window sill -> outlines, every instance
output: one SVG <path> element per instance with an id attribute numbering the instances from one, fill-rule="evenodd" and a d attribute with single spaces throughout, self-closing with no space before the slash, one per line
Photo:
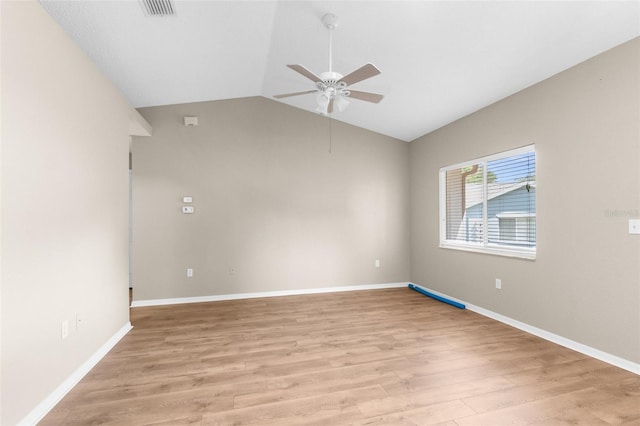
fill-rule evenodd
<path id="1" fill-rule="evenodd" d="M 502 247 L 480 246 L 463 245 L 447 242 L 440 243 L 440 248 L 471 252 L 484 254 L 497 255 L 499 256 L 516 258 L 528 260 L 536 260 L 536 253 L 535 249 L 531 250 L 524 249 L 509 249 Z"/>

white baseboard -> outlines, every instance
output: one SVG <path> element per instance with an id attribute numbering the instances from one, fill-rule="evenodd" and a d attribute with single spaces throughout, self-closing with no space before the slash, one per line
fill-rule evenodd
<path id="1" fill-rule="evenodd" d="M 178 298 L 156 299 L 133 301 L 130 307 L 141 307 L 165 305 L 208 302 L 232 300 L 271 297 L 298 295 L 326 293 L 366 290 L 407 287 L 409 282 L 401 282 L 399 283 L 369 284 L 367 285 L 342 286 L 319 288 L 261 292 L 232 294 Z"/>
<path id="2" fill-rule="evenodd" d="M 416 286 L 440 296 L 456 301 L 465 305 L 469 310 L 490 318 L 544 339 L 576 351 L 636 374 L 640 376 L 640 363 L 636 363 L 580 343 L 544 330 L 494 312 L 452 297 L 437 291 L 418 285 L 412 284 Z"/>
<path id="3" fill-rule="evenodd" d="M 122 339 L 132 328 L 131 323 L 129 321 L 106 342 L 86 361 L 77 369 L 47 397 L 41 402 L 24 418 L 17 424 L 20 426 L 28 426 L 35 425 L 41 420 L 59 403 L 74 386 L 78 384 L 83 377 Z"/>

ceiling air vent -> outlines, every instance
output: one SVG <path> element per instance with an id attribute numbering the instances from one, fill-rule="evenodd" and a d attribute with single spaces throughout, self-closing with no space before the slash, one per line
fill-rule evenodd
<path id="1" fill-rule="evenodd" d="M 145 12 L 149 16 L 170 16 L 175 15 L 175 7 L 172 0 L 140 0 L 141 3 Z"/>

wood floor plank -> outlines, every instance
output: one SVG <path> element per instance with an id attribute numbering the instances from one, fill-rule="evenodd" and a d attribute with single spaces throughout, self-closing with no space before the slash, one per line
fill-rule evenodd
<path id="1" fill-rule="evenodd" d="M 571 409 L 557 416 L 558 417 L 549 418 L 531 423 L 527 426 L 573 426 L 577 425 L 594 426 L 610 426 L 610 423 L 606 422 L 594 415 L 581 409 Z"/>
<path id="2" fill-rule="evenodd" d="M 565 377 L 555 380 L 550 380 L 522 386 L 515 386 L 502 389 L 463 399 L 465 403 L 472 407 L 478 413 L 497 410 L 507 407 L 523 404 L 552 396 L 569 394 L 580 387 L 591 387 L 590 384 L 596 384 L 596 381 L 573 376 L 575 377 Z M 598 400 L 617 398 L 613 392 L 608 392 L 605 387 L 600 387 Z M 580 398 L 584 399 L 586 397 L 583 393 Z"/>
<path id="3" fill-rule="evenodd" d="M 451 401 L 459 399 L 462 400 L 484 394 L 507 389 L 514 387 L 509 381 L 499 375 L 495 377 L 491 377 L 451 384 L 435 386 L 414 392 L 405 393 L 402 387 L 398 388 L 396 384 L 384 387 L 388 394 L 393 395 L 401 395 L 410 400 L 415 404 L 419 406 L 425 406 L 431 404 Z"/>
<path id="4" fill-rule="evenodd" d="M 41 421 L 40 425 L 234 425 L 431 425 L 451 426 L 474 425 L 617 425 L 640 426 L 640 376 L 636 375 L 468 311 L 457 309 L 404 288 L 383 290 L 239 300 L 130 309 L 134 329 Z"/>
<path id="5" fill-rule="evenodd" d="M 152 395 L 110 402 L 90 404 L 83 408 L 70 410 L 70 414 L 64 419 L 64 424 L 76 426 L 96 424 L 109 425 L 122 425 L 143 424 L 180 419 L 202 414 L 208 411 L 221 411 L 233 409 L 233 395 L 223 395 L 207 390 L 196 389 L 191 391 L 175 392 L 170 394 Z"/>
<path id="6" fill-rule="evenodd" d="M 617 425 L 633 421 L 640 420 L 640 398 L 636 397 L 626 398 L 609 391 L 606 387 L 597 386 L 584 389 L 580 391 L 569 392 L 562 397 L 573 402 L 578 408 L 594 415 L 608 423 L 613 425 Z"/>
<path id="7" fill-rule="evenodd" d="M 415 408 L 404 411 L 400 410 L 397 412 L 370 418 L 359 424 L 366 425 L 411 425 L 415 426 L 428 425 L 433 425 L 445 422 L 449 422 L 463 416 L 473 415 L 474 411 L 460 400 L 456 400 L 448 402 L 433 404 L 423 407 Z"/>
<path id="8" fill-rule="evenodd" d="M 122 386 L 106 386 L 97 390 L 88 390 L 84 387 L 76 388 L 74 393 L 63 400 L 58 406 L 68 408 L 84 405 L 92 405 L 133 399 L 152 395 L 156 396 L 164 394 L 170 395 L 189 390 L 198 389 L 201 393 L 210 392 L 219 397 L 233 397 L 239 394 L 254 392 L 267 391 L 266 379 L 259 379 L 252 381 L 245 380 L 240 383 L 221 383 L 215 379 L 216 375 L 205 375 L 173 376 L 170 380 L 154 381 Z"/>
<path id="9" fill-rule="evenodd" d="M 506 426 L 525 425 L 538 422 L 543 422 L 549 419 L 562 416 L 569 411 L 577 408 L 573 402 L 559 397 L 557 398 L 549 398 L 539 401 L 535 401 L 525 404 L 504 408 L 483 413 L 455 419 L 459 426 L 491 426 L 502 425 Z"/>
<path id="10" fill-rule="evenodd" d="M 202 421 L 202 415 L 195 415 L 197 416 L 192 416 L 181 418 L 176 419 L 164 420 L 159 422 L 147 423 L 142 426 L 178 426 L 187 425 L 196 426 L 201 425 Z"/>
<path id="11" fill-rule="evenodd" d="M 244 408 L 208 414 L 203 417 L 203 425 L 236 424 L 292 424 L 299 418 L 316 419 L 320 420 L 329 417 L 338 417 L 345 412 L 355 412 L 354 408 L 358 402 L 380 398 L 386 394 L 380 385 L 366 387 L 331 393 L 326 393 L 314 396 Z M 363 418 L 359 413 L 358 417 Z"/>

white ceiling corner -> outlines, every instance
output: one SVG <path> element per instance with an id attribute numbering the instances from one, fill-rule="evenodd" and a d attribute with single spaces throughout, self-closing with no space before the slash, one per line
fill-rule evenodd
<path id="1" fill-rule="evenodd" d="M 285 66 L 299 62 L 318 74 L 328 69 L 328 34 L 320 20 L 324 13 L 331 12 L 339 16 L 340 22 L 334 34 L 334 70 L 345 74 L 370 61 L 382 70 L 382 74 L 354 85 L 354 89 L 366 90 L 386 95 L 379 105 L 354 100 L 346 111 L 334 114 L 335 119 L 403 140 L 409 141 L 536 83 L 615 46 L 640 35 L 640 1 L 428 1 L 175 1 L 176 17 L 146 17 L 138 0 L 114 1 L 84 0 L 74 1 L 40 0 L 43 6 L 126 96 L 134 107 L 139 107 L 255 96 L 272 98 L 275 94 L 311 90 L 313 83 Z M 285 98 L 282 102 L 310 111 L 316 109 L 313 95 Z"/>

